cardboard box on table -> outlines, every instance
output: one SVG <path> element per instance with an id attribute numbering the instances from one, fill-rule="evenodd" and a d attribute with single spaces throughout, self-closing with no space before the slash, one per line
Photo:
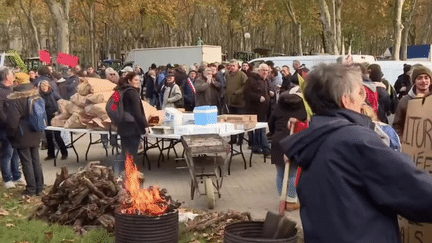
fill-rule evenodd
<path id="1" fill-rule="evenodd" d="M 428 171 L 432 175 L 432 95 L 423 99 L 416 99 L 409 101 L 408 105 L 402 142 L 402 151 L 413 157 L 413 162 L 417 165 L 417 168 Z M 417 223 L 409 221 L 399 215 L 399 225 L 401 233 L 402 243 L 409 243 L 417 242 L 421 243 L 432 242 L 432 224 L 424 223 Z"/>
<path id="2" fill-rule="evenodd" d="M 255 127 L 257 123 L 257 115 L 241 115 L 227 114 L 225 115 L 220 115 L 218 118 L 218 122 L 224 123 L 226 122 L 235 124 L 235 129 L 238 130 L 243 130 L 250 129 Z"/>

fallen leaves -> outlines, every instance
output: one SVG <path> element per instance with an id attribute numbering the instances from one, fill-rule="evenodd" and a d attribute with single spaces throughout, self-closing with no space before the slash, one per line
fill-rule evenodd
<path id="1" fill-rule="evenodd" d="M 251 216 L 249 212 L 241 213 L 233 211 L 228 211 L 227 213 L 219 212 L 215 212 L 213 211 L 197 215 L 193 220 L 186 223 L 187 228 L 185 229 L 192 234 L 192 242 L 201 242 L 202 239 L 206 242 L 223 242 L 223 234 L 225 226 L 230 223 L 242 221 L 252 221 Z"/>
<path id="2" fill-rule="evenodd" d="M 0 208 L 0 216 L 8 216 L 9 214 L 9 212 L 1 207 Z"/>
<path id="3" fill-rule="evenodd" d="M 45 235 L 48 241 L 49 241 L 53 238 L 54 234 L 54 232 L 52 231 L 48 232 L 45 232 Z"/>

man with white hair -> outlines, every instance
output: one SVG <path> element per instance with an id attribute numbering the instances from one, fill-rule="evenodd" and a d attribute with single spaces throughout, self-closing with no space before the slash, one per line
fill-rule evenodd
<path id="1" fill-rule="evenodd" d="M 112 68 L 110 67 L 105 70 L 106 78 L 112 82 L 116 84 L 118 84 L 119 76 L 119 74 Z"/>
<path id="2" fill-rule="evenodd" d="M 245 107 L 245 112 L 248 114 L 256 114 L 258 118 L 258 122 L 267 122 L 267 118 L 270 107 L 271 97 L 272 92 L 270 89 L 270 83 L 268 79 L 271 68 L 266 64 L 260 64 L 258 69 L 258 73 L 252 73 L 250 74 L 246 83 L 244 91 Z M 257 129 L 253 136 L 252 151 L 255 153 L 259 153 L 270 154 L 270 148 L 267 139 L 265 129 Z"/>

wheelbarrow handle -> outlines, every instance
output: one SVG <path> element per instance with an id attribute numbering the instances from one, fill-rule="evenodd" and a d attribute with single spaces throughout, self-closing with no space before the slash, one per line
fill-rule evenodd
<path id="1" fill-rule="evenodd" d="M 280 204 L 279 213 L 283 216 L 285 212 L 286 202 L 287 192 L 288 186 L 289 168 L 289 160 L 284 154 L 284 160 L 286 161 L 284 170 L 284 174 L 282 187 L 280 200 Z"/>
<path id="2" fill-rule="evenodd" d="M 279 214 L 282 216 L 284 215 L 286 206 L 286 201 L 288 185 L 289 175 L 289 165 L 290 161 L 288 157 L 284 154 L 284 159 L 285 163 L 283 182 L 282 186 L 280 202 Z M 299 119 L 293 118 L 291 118 L 287 124 L 290 130 L 290 135 L 294 133 L 295 129 L 295 126 L 298 120 Z"/>

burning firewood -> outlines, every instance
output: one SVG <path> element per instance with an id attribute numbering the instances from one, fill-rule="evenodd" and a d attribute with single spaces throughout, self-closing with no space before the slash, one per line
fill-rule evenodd
<path id="1" fill-rule="evenodd" d="M 172 211 L 180 207 L 181 203 L 173 200 L 167 193 L 167 189 L 161 189 L 151 186 L 147 189 L 141 188 L 143 179 L 141 174 L 134 163 L 133 156 L 127 155 L 125 166 L 126 178 L 125 185 L 126 193 L 122 195 L 122 202 L 120 212 L 122 214 L 144 215 L 151 216 L 158 216 Z"/>
<path id="2" fill-rule="evenodd" d="M 127 162 L 129 166 L 126 171 L 128 176 L 123 187 L 123 180 L 116 180 L 112 169 L 101 165 L 97 162 L 90 162 L 81 170 L 75 174 L 69 175 L 67 168 L 63 167 L 60 174 L 58 174 L 54 183 L 47 194 L 42 197 L 42 204 L 30 218 L 38 218 L 49 222 L 67 225 L 71 225 L 75 231 L 84 234 L 90 229 L 99 228 L 104 228 L 111 232 L 114 230 L 115 220 L 115 211 L 120 209 L 121 213 L 136 214 L 144 214 L 154 216 L 173 211 L 179 207 L 180 203 L 173 200 L 167 193 L 166 189 L 159 189 L 156 187 L 150 187 L 147 189 L 140 188 L 144 179 L 142 173 L 139 172 L 131 159 L 132 161 Z M 141 201 L 151 195 L 154 196 L 153 204 Z M 144 205 L 151 206 L 148 210 L 139 207 Z M 154 210 L 157 210 L 158 214 L 154 214 Z"/>

